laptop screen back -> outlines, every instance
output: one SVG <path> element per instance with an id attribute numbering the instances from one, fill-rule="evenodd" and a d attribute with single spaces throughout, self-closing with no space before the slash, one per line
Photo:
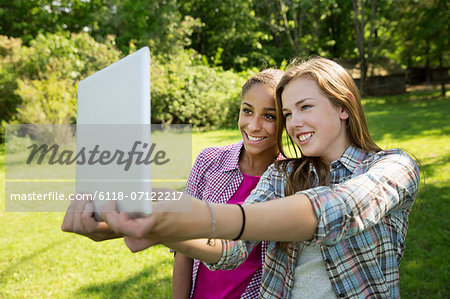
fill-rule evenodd
<path id="1" fill-rule="evenodd" d="M 98 152 L 92 160 L 105 163 L 85 163 L 77 166 L 76 185 L 77 192 L 83 192 L 92 194 L 94 198 L 94 205 L 98 213 L 99 206 L 113 200 L 117 200 L 119 210 L 131 213 L 142 213 L 149 214 L 151 210 L 151 173 L 149 165 L 136 163 L 137 154 L 129 154 L 135 150 L 144 152 L 150 148 L 151 129 L 150 124 L 150 56 L 149 49 L 145 47 L 136 52 L 131 54 L 81 81 L 78 86 L 77 111 L 77 153 L 84 147 L 87 152 L 96 148 Z M 133 160 L 133 164 L 128 165 L 127 159 Z M 100 219 L 99 213 L 95 216 Z"/>

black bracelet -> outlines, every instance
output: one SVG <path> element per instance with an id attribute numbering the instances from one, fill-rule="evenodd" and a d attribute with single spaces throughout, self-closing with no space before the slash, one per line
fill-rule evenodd
<path id="1" fill-rule="evenodd" d="M 244 209 L 241 204 L 237 204 L 237 206 L 239 206 L 241 210 L 243 218 L 242 226 L 239 234 L 235 239 L 232 240 L 235 241 L 239 240 L 243 233 L 245 226 L 246 218 Z"/>

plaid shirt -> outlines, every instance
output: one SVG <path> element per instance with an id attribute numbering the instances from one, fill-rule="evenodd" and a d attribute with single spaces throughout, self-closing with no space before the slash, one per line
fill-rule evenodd
<path id="1" fill-rule="evenodd" d="M 236 144 L 219 147 L 205 148 L 198 156 L 191 171 L 187 184 L 185 188 L 185 192 L 199 199 L 215 203 L 227 203 L 238 189 L 243 180 L 243 176 L 239 168 L 239 157 L 243 144 L 243 140 Z M 241 298 L 257 298 L 261 284 L 262 268 L 260 268 L 254 275 Z M 194 259 L 192 278 L 191 298 L 193 295 L 200 261 Z M 268 242 L 262 242 L 261 255 L 262 264 L 264 264 L 265 255 L 267 248 Z"/>
<path id="2" fill-rule="evenodd" d="M 419 183 L 419 171 L 415 162 L 401 150 L 393 149 L 371 154 L 350 146 L 341 157 L 330 164 L 331 180 L 330 186 L 321 186 L 298 192 L 306 195 L 310 200 L 318 220 L 318 224 L 313 239 L 308 242 L 295 242 L 287 255 L 274 242 L 270 242 L 265 259 L 260 298 L 290 298 L 292 290 L 297 256 L 302 245 L 320 244 L 324 265 L 336 295 L 342 298 L 399 298 L 399 265 L 404 252 L 409 213 L 414 203 Z M 248 204 L 284 197 L 285 177 L 272 165 L 261 178 L 258 185 L 246 201 Z M 248 253 L 258 242 L 246 241 L 224 241 L 222 257 L 218 263 L 206 265 L 211 269 L 231 269 L 238 266 L 246 257 Z M 315 176 L 318 181 L 315 169 L 310 167 Z"/>

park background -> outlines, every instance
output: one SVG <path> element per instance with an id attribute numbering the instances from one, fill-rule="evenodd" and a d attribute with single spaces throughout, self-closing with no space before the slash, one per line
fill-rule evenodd
<path id="1" fill-rule="evenodd" d="M 286 68 L 293 57 L 307 58 L 316 55 L 332 58 L 344 65 L 358 82 L 372 135 L 381 148 L 401 147 L 416 155 L 421 163 L 422 179 L 419 198 L 411 215 L 405 253 L 400 268 L 401 295 L 405 298 L 445 298 L 450 296 L 449 262 L 450 126 L 449 120 L 450 104 L 448 93 L 449 47 L 449 2 L 444 0 L 322 0 L 259 0 L 250 1 L 228 0 L 59 0 L 10 1 L 0 0 L 0 136 L 0 179 L 4 187 L 5 168 L 4 131 L 6 124 L 33 123 L 76 124 L 76 87 L 80 80 L 144 46 L 148 46 L 152 54 L 151 70 L 152 86 L 152 123 L 188 123 L 193 125 L 193 158 L 204 147 L 228 144 L 241 139 L 236 124 L 239 107 L 240 87 L 250 75 L 268 67 Z M 63 213 L 5 213 L 4 208 L 5 191 L 3 186 L 0 193 L 0 298 L 84 298 L 101 298 L 136 297 L 169 298 L 171 294 L 171 273 L 173 258 L 166 248 L 160 246 L 135 254 L 130 253 L 120 239 L 96 244 L 84 237 L 60 232 Z"/>

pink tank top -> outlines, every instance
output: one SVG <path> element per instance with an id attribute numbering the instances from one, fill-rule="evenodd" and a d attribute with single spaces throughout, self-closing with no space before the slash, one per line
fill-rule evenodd
<path id="1" fill-rule="evenodd" d="M 195 288 L 193 294 L 193 298 L 198 299 L 207 299 L 212 298 L 216 299 L 223 298 L 238 298 L 242 295 L 258 269 L 262 267 L 261 252 L 261 243 L 250 252 L 246 260 L 238 267 L 232 270 L 223 270 L 211 271 L 201 262 L 198 270 Z M 244 178 L 240 186 L 231 199 L 226 204 L 238 204 L 243 203 L 245 199 L 249 196 L 251 192 L 256 186 L 260 177 L 243 174 Z"/>

